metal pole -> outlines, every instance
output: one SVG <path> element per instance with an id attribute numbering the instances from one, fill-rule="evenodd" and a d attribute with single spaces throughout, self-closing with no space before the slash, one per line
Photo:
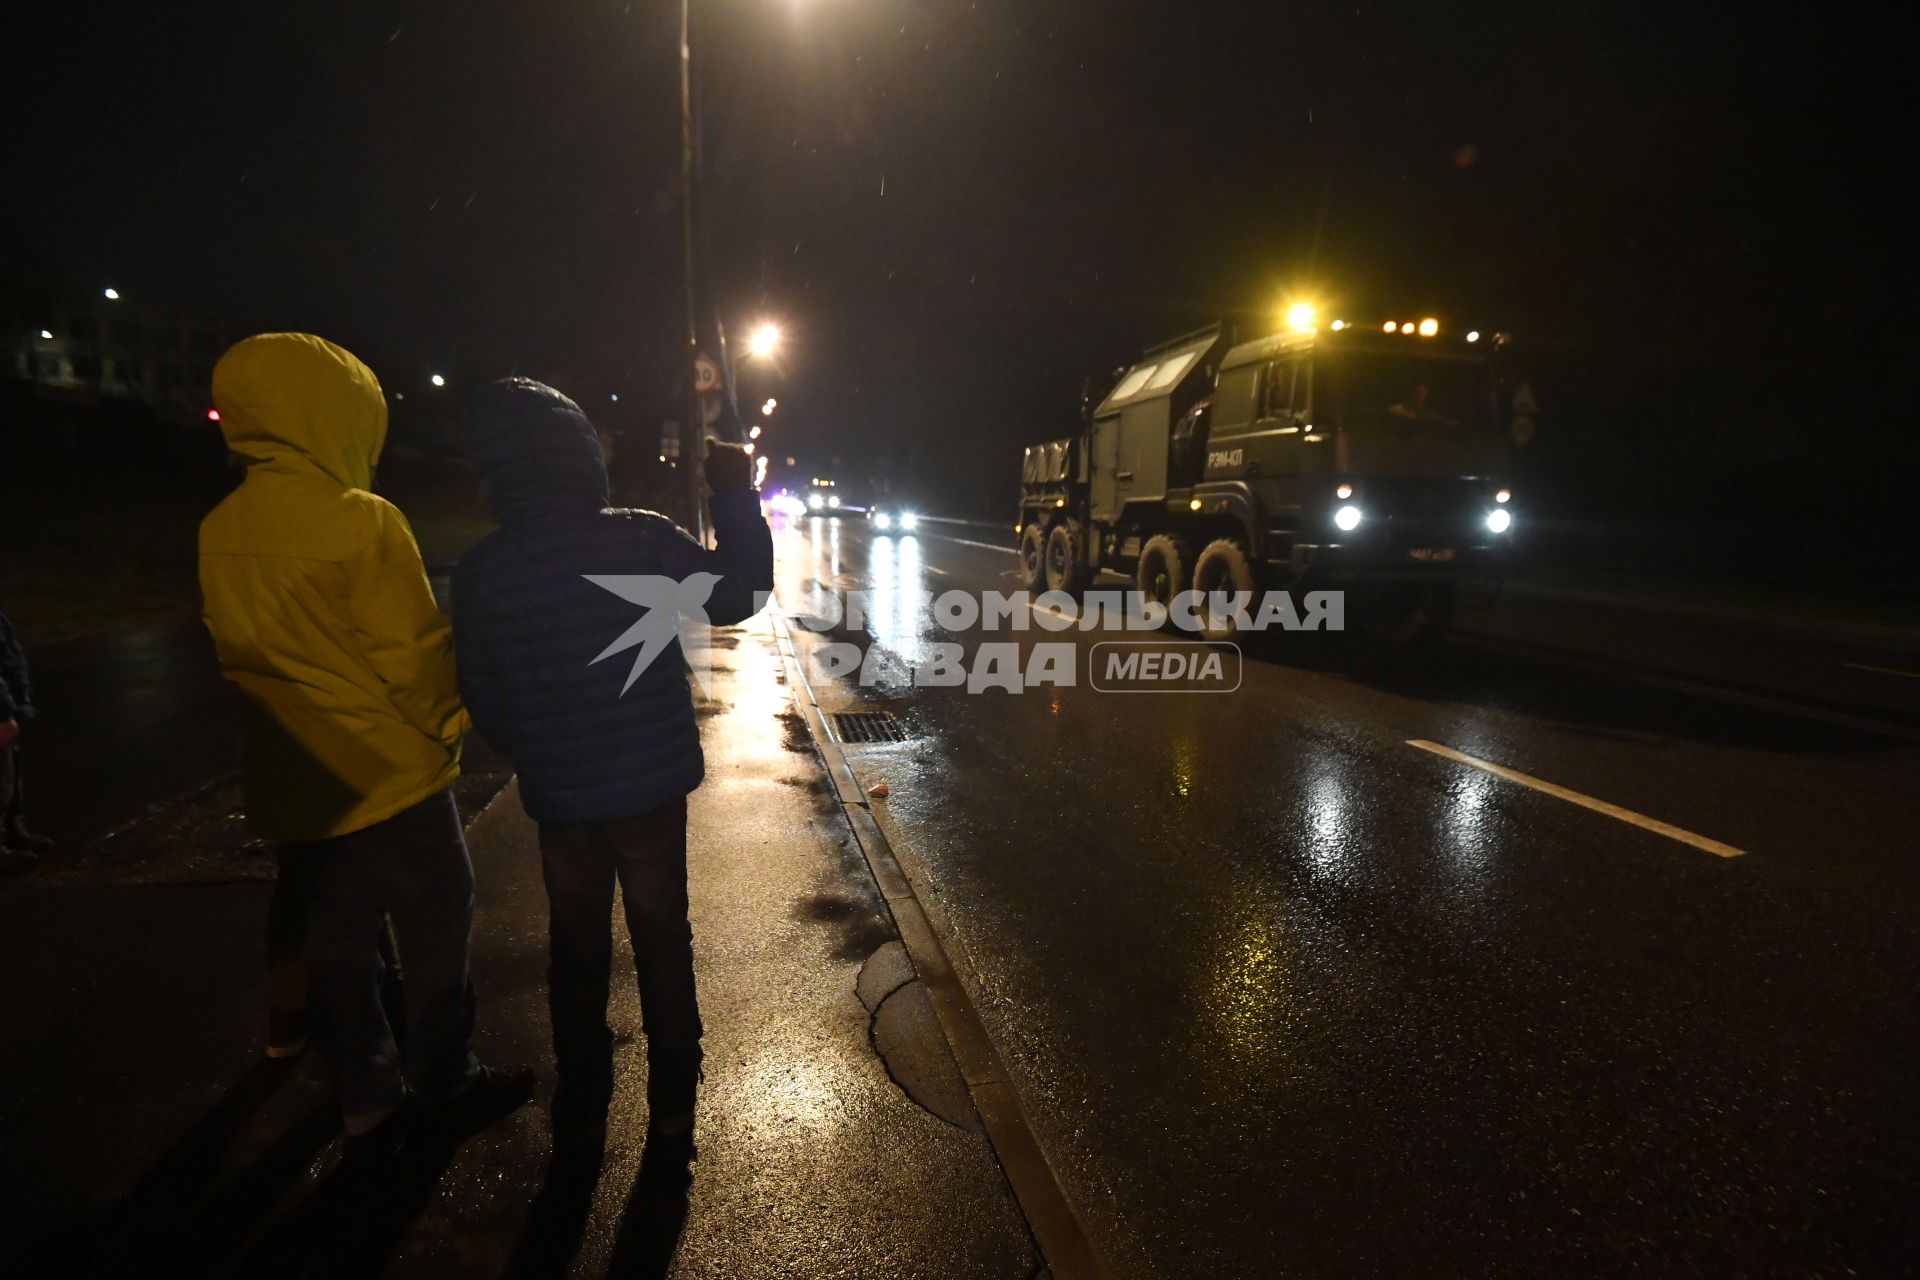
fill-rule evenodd
<path id="1" fill-rule="evenodd" d="M 684 362 L 687 384 L 686 418 L 680 462 L 684 470 L 682 479 L 688 504 L 688 529 L 703 546 L 706 536 L 702 497 L 702 448 L 704 436 L 697 379 L 699 344 L 696 306 L 695 273 L 694 191 L 696 164 L 690 16 L 691 0 L 680 0 L 680 74 L 682 125 L 683 266 L 686 343 Z"/>

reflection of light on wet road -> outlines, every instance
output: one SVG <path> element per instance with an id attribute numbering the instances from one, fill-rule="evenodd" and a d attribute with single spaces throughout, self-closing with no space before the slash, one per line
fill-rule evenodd
<path id="1" fill-rule="evenodd" d="M 1344 878 L 1355 870 L 1352 802 L 1356 784 L 1346 776 L 1343 763 L 1336 758 L 1317 753 L 1309 758 L 1302 786 L 1302 827 L 1300 832 L 1308 865 L 1318 873 Z"/>
<path id="2" fill-rule="evenodd" d="M 743 1121 L 765 1133 L 781 1133 L 781 1126 L 799 1124 L 817 1133 L 835 1127 L 845 1119 L 847 1109 L 837 1084 L 834 1062 L 775 1052 L 747 1060 L 733 1075 L 729 1091 L 735 1106 L 744 1103 L 748 1111 L 760 1114 L 732 1117 L 735 1124 Z"/>
<path id="3" fill-rule="evenodd" d="M 929 651 L 922 605 L 928 594 L 920 544 L 916 538 L 874 538 L 869 550 L 867 627 L 876 644 L 912 665 L 927 661 Z"/>
<path id="4" fill-rule="evenodd" d="M 1192 738 L 1184 735 L 1173 739 L 1171 764 L 1174 794 L 1183 801 L 1190 800 L 1194 784 L 1197 755 L 1197 748 Z"/>
<path id="5" fill-rule="evenodd" d="M 1205 976 L 1198 1000 L 1200 1020 L 1195 1034 L 1224 1094 L 1237 1099 L 1245 1093 L 1252 1075 L 1267 1080 L 1296 1073 L 1288 1027 L 1302 1015 L 1290 985 L 1289 967 L 1299 959 L 1289 955 L 1289 939 L 1267 907 L 1244 903 L 1215 918 L 1222 928 L 1197 972 Z"/>
<path id="6" fill-rule="evenodd" d="M 1482 883 L 1491 866 L 1492 826 L 1499 816 L 1492 795 L 1497 780 L 1483 773 L 1471 772 L 1462 774 L 1451 780 L 1447 788 L 1447 805 L 1440 815 L 1439 846 L 1451 868 L 1472 876 L 1476 883 Z"/>

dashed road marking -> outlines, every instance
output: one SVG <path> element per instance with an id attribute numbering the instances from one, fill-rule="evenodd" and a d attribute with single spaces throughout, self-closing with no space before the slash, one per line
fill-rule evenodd
<path id="1" fill-rule="evenodd" d="M 1408 745 L 1527 787 L 1724 858 L 1743 857 L 1746 851 L 1558 785 L 1427 740 L 1408 739 Z"/>

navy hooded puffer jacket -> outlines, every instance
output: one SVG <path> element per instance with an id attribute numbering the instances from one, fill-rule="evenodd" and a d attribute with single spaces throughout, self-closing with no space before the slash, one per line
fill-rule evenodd
<path id="1" fill-rule="evenodd" d="M 637 649 L 594 660 L 647 612 L 583 575 L 656 575 L 683 581 L 701 573 L 718 575 L 704 609 L 715 626 L 740 622 L 753 614 L 772 589 L 772 537 L 750 487 L 714 492 L 710 503 L 718 549 L 706 551 L 666 518 L 652 512 L 609 510 L 607 470 L 593 426 L 574 402 L 544 384 L 518 377 L 482 387 L 468 406 L 465 439 L 489 508 L 502 526 L 462 558 L 453 579 L 454 633 L 461 692 L 480 732 L 509 755 L 519 776 L 523 806 L 534 820 L 553 824 L 633 818 L 685 795 L 701 782 L 704 765 L 685 667 L 677 639 L 655 657 L 624 692 Z"/>

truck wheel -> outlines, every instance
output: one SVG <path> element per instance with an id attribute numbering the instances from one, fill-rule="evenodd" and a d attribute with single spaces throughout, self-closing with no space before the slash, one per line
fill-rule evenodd
<path id="1" fill-rule="evenodd" d="M 1139 556 L 1136 577 L 1137 590 L 1144 599 L 1169 607 L 1177 596 L 1187 589 L 1191 563 L 1189 550 L 1183 540 L 1167 535 L 1156 535 L 1148 540 Z"/>
<path id="2" fill-rule="evenodd" d="M 1036 519 L 1026 523 L 1022 531 L 1019 551 L 1024 590 L 1036 593 L 1046 587 L 1046 560 L 1047 530 L 1043 523 Z"/>
<path id="3" fill-rule="evenodd" d="M 1080 552 L 1080 540 L 1079 531 L 1072 520 L 1066 520 L 1055 525 L 1047 535 L 1045 559 L 1045 584 L 1047 589 L 1074 594 L 1083 590 L 1091 578 Z"/>
<path id="4" fill-rule="evenodd" d="M 1207 597 L 1213 593 L 1246 593 L 1249 598 L 1247 606 L 1250 611 L 1259 603 L 1251 598 L 1256 589 L 1254 572 L 1245 547 L 1231 539 L 1219 539 L 1207 545 L 1200 554 L 1193 573 L 1193 589 L 1202 596 L 1198 604 L 1202 637 L 1211 641 L 1232 641 L 1238 633 L 1238 627 L 1230 614 L 1217 616 L 1208 608 Z"/>

